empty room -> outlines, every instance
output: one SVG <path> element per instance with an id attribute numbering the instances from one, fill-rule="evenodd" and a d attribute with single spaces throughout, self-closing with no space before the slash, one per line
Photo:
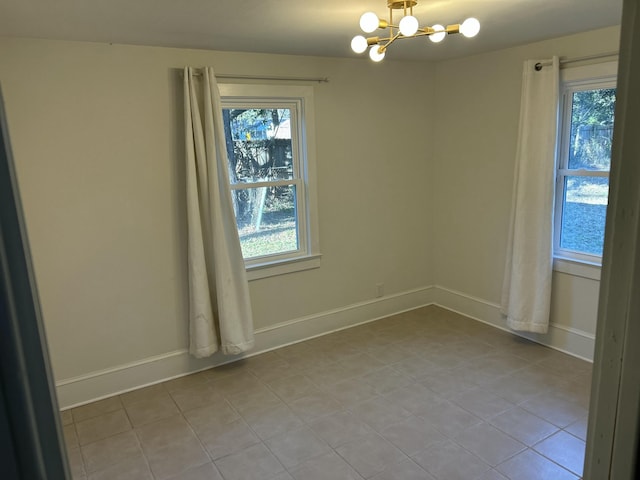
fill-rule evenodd
<path id="1" fill-rule="evenodd" d="M 623 0 L 418 1 L 282 2 L 277 0 L 56 2 L 0 0 L 0 81 L 14 186 L 23 218 L 37 314 L 46 332 L 45 360 L 49 358 L 55 430 L 60 434 L 61 467 L 72 479 L 351 480 L 556 480 L 588 478 L 584 467 L 599 324 L 599 304 L 612 157 L 621 44 Z"/>

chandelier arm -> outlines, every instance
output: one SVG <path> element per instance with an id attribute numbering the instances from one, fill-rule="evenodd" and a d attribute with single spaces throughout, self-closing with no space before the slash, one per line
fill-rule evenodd
<path id="1" fill-rule="evenodd" d="M 438 31 L 433 30 L 435 29 L 423 29 L 425 30 L 420 30 L 414 35 L 412 36 L 417 37 L 426 36 L 430 36 L 437 33 L 449 33 L 444 30 Z M 412 38 L 410 37 L 405 37 L 408 38 Z"/>
<path id="2" fill-rule="evenodd" d="M 393 41 L 397 40 L 401 40 L 408 39 L 416 37 L 429 36 L 434 34 L 435 33 L 447 33 L 443 31 L 441 32 L 432 31 L 428 32 L 420 31 L 415 34 L 410 36 L 404 36 L 400 34 L 395 35 L 394 37 L 378 38 L 379 42 L 391 41 L 393 38 Z"/>
<path id="3" fill-rule="evenodd" d="M 391 43 L 396 40 L 402 40 L 417 37 L 425 36 L 429 36 L 435 33 L 447 33 L 443 31 L 441 32 L 432 31 L 428 32 L 420 31 L 415 34 L 411 36 L 404 36 L 399 33 L 392 37 L 368 37 L 373 40 L 375 38 L 375 43 L 380 43 L 389 42 L 385 45 L 385 48 Z"/>
<path id="4" fill-rule="evenodd" d="M 466 37 L 475 37 L 480 29 L 480 23 L 477 19 L 472 17 L 468 18 L 462 23 L 443 26 L 439 24 L 432 26 L 419 27 L 417 20 L 413 15 L 413 7 L 418 4 L 418 0 L 387 0 L 388 14 L 388 21 L 382 19 L 372 12 L 365 13 L 361 18 L 360 24 L 362 29 L 365 33 L 371 33 L 377 29 L 388 30 L 388 36 L 384 38 L 376 37 L 369 37 L 365 39 L 361 36 L 354 37 L 352 41 L 352 49 L 357 53 L 363 53 L 367 46 L 378 45 L 378 54 L 383 54 L 389 46 L 398 39 L 402 39 L 426 36 L 436 43 L 440 42 L 446 36 L 460 33 Z M 410 17 L 414 17 L 404 22 L 407 28 L 402 27 L 407 33 L 414 32 L 410 35 L 403 35 L 400 31 L 400 23 L 394 25 L 394 10 L 399 15 L 405 14 L 401 20 Z M 373 58 L 377 55 L 370 54 L 374 61 L 380 61 L 385 55 L 381 55 L 377 58 Z M 362 41 L 366 39 L 366 45 Z"/>
<path id="5" fill-rule="evenodd" d="M 387 39 L 381 39 L 382 41 L 387 40 L 388 40 L 388 42 L 380 47 L 381 50 L 384 51 L 394 42 L 399 38 L 401 38 L 401 35 L 398 31 L 398 33 L 391 37 Z"/>

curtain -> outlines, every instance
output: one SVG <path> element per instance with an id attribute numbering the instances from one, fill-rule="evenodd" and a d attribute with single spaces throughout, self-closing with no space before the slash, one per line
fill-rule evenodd
<path id="1" fill-rule="evenodd" d="M 559 60 L 555 56 L 549 65 L 539 68 L 535 66 L 541 62 L 533 60 L 526 61 L 524 67 L 519 132 L 517 145 L 513 200 L 502 296 L 502 314 L 506 317 L 507 325 L 515 330 L 544 333 L 548 330 L 550 310 L 553 250 L 553 219 L 556 161 L 556 149 L 559 97 Z"/>
<path id="2" fill-rule="evenodd" d="M 220 347 L 223 354 L 238 354 L 252 348 L 254 344 L 252 315 L 247 278 L 234 216 L 228 173 L 228 163 L 220 97 L 213 69 L 209 67 L 202 70 L 202 76 L 197 78 L 193 69 L 187 66 L 184 71 L 184 84 L 188 244 L 190 353 L 199 358 L 213 355 Z"/>

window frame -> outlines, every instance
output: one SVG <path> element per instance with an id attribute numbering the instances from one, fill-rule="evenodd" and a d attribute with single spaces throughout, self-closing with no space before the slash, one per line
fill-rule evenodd
<path id="1" fill-rule="evenodd" d="M 293 185 L 296 191 L 296 217 L 298 240 L 298 250 L 244 259 L 248 280 L 253 280 L 320 267 L 321 254 L 319 249 L 315 157 L 315 133 L 313 87 L 307 86 L 261 85 L 221 83 L 219 87 L 222 108 L 287 108 L 291 110 L 292 153 L 295 158 L 293 166 L 293 178 L 263 182 L 232 184 L 231 190 L 278 185 L 288 186 Z"/>
<path id="2" fill-rule="evenodd" d="M 596 280 L 600 278 L 600 269 L 602 262 L 602 256 L 569 250 L 561 247 L 563 201 L 565 194 L 565 178 L 571 176 L 609 178 L 610 171 L 599 171 L 583 169 L 569 169 L 569 151 L 573 98 L 573 93 L 580 91 L 608 88 L 616 88 L 617 78 L 617 61 L 563 69 L 561 73 L 561 92 L 559 109 L 558 140 L 555 193 L 553 249 L 554 269 L 566 273 Z"/>

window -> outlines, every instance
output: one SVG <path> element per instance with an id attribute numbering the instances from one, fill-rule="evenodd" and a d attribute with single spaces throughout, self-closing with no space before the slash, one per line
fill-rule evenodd
<path id="1" fill-rule="evenodd" d="M 257 86 L 220 84 L 226 144 L 229 161 L 229 176 L 236 219 L 243 255 L 250 279 L 318 267 L 319 261 L 315 206 L 313 119 L 312 87 Z"/>
<path id="2" fill-rule="evenodd" d="M 601 264 L 609 184 L 609 176 L 616 95 L 615 62 L 564 70 L 561 111 L 556 197 L 554 253 L 555 257 L 597 265 Z"/>

